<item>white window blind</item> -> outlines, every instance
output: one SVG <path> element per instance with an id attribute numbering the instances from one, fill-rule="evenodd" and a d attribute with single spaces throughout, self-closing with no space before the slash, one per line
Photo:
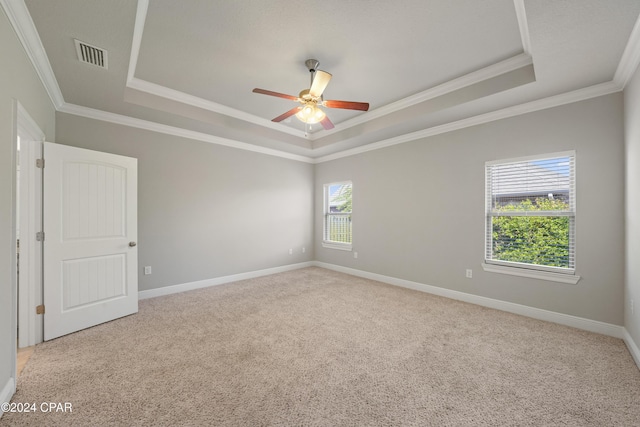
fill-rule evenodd
<path id="1" fill-rule="evenodd" d="M 575 187 L 575 152 L 564 152 L 540 156 L 491 162 L 486 162 L 486 228 L 485 259 L 486 263 L 567 273 L 571 274 L 575 273 L 575 214 L 576 210 Z"/>
<path id="2" fill-rule="evenodd" d="M 324 187 L 324 223 L 323 244 L 326 246 L 341 249 L 351 249 L 352 239 L 352 182 L 339 182 L 341 183 L 326 184 Z"/>

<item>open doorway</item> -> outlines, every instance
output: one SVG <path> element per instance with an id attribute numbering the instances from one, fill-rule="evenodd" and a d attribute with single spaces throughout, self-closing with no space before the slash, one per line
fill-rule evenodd
<path id="1" fill-rule="evenodd" d="M 20 236 L 21 207 L 20 162 L 20 158 L 21 146 L 20 148 L 21 135 L 19 134 L 17 138 L 16 159 L 16 246 L 16 275 L 18 288 L 20 289 Z M 18 339 L 16 343 L 17 347 L 17 375 L 19 376 L 24 368 L 34 350 L 35 343 L 30 345 L 26 337 L 22 337 L 23 343 L 20 342 L 21 337 L 20 330 L 20 322 L 18 322 L 18 328 L 17 333 Z M 18 293 L 17 314 L 19 320 L 21 316 L 20 309 L 20 293 Z"/>
<path id="2" fill-rule="evenodd" d="M 36 160 L 41 158 L 44 133 L 17 100 L 15 106 L 17 120 L 16 133 L 16 195 L 15 199 L 16 223 L 15 227 L 16 237 L 16 299 L 16 331 L 17 361 L 16 370 L 18 374 L 33 350 L 33 346 L 43 341 L 43 330 L 42 315 L 37 314 L 37 307 L 42 304 L 42 239 L 39 233 L 42 229 L 42 170 Z"/>

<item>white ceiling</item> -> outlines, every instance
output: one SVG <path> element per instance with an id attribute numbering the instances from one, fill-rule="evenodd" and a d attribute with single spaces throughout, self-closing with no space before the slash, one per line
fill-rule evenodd
<path id="1" fill-rule="evenodd" d="M 23 0 L 0 0 L 29 47 L 42 74 L 52 72 L 48 84 L 59 110 L 163 131 L 202 140 L 307 158 L 327 158 L 345 150 L 361 150 L 404 141 L 493 117 L 500 117 L 620 90 L 623 67 L 637 65 L 640 30 L 633 31 L 640 12 L 640 0 L 405 0 L 401 1 L 341 0 L 310 1 L 260 0 L 224 1 L 196 0 Z M 295 95 L 309 86 L 309 74 L 303 62 L 309 58 L 319 59 L 322 69 L 334 74 L 324 98 L 371 103 L 369 112 L 325 109 L 336 127 L 329 132 L 316 125 L 308 135 L 295 117 L 278 124 L 269 120 L 296 106 L 293 101 L 251 93 L 254 87 Z M 73 39 L 108 50 L 109 68 L 105 70 L 78 62 Z M 29 23 L 24 15 L 31 17 L 38 36 L 29 38 Z M 37 38 L 47 55 L 44 60 L 37 58 Z"/>

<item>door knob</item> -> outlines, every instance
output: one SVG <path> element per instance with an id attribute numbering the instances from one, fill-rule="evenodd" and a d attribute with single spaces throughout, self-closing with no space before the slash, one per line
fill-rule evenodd
<path id="1" fill-rule="evenodd" d="M 131 241 L 133 242 L 129 242 L 129 246 L 131 247 L 135 247 L 137 244 L 138 243 Z"/>

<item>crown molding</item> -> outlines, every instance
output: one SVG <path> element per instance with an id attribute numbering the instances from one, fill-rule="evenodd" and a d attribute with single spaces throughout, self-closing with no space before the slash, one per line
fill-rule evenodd
<path id="1" fill-rule="evenodd" d="M 65 103 L 64 99 L 37 31 L 27 8 L 23 0 L 0 0 L 0 4 L 4 10 L 18 37 L 28 57 L 40 79 L 56 110 Z"/>
<path id="2" fill-rule="evenodd" d="M 620 90 L 624 89 L 640 63 L 640 16 L 639 16 L 634 26 L 624 50 L 620 61 L 614 75 L 613 82 L 617 84 Z"/>
<path id="3" fill-rule="evenodd" d="M 622 89 L 612 81 L 513 106 L 413 132 L 324 156 L 315 158 L 293 154 L 279 150 L 271 149 L 230 139 L 131 117 L 67 103 L 62 106 L 58 111 L 83 117 L 166 134 L 225 146 L 313 164 L 317 164 L 401 144 L 470 127 L 546 109 L 582 101 L 618 92 Z"/>
<path id="4" fill-rule="evenodd" d="M 532 58 L 524 53 L 465 75 L 442 84 L 370 111 L 360 116 L 335 125 L 334 129 L 322 132 L 319 136 L 312 134 L 305 138 L 303 132 L 288 127 L 242 111 L 173 89 L 134 77 L 127 81 L 127 87 L 177 102 L 236 118 L 241 120 L 313 141 L 387 115 L 426 101 L 521 68 L 532 64 Z M 131 64 L 137 63 L 137 58 L 133 58 L 133 51 L 139 49 L 138 45 L 132 52 Z M 140 21 L 136 18 L 136 27 Z M 138 32 L 137 27 L 133 34 Z M 134 48 L 137 42 L 134 40 Z M 131 66 L 128 72 L 132 72 Z"/>
<path id="5" fill-rule="evenodd" d="M 279 150 L 264 147 L 235 140 L 219 137 L 213 135 L 145 120 L 68 103 L 66 103 L 57 110 L 60 112 L 87 118 L 160 133 L 210 143 L 287 159 L 308 163 L 314 163 L 314 159 L 310 157 L 298 155 Z"/>
<path id="6" fill-rule="evenodd" d="M 448 123 L 387 139 L 326 156 L 316 158 L 314 163 L 321 163 L 358 154 L 429 137 L 499 120 L 585 100 L 621 91 L 618 85 L 613 82 L 607 82 L 577 90 L 513 106 Z"/>
<path id="7" fill-rule="evenodd" d="M 524 2 L 524 0 L 514 0 L 514 5 L 520 33 L 523 50 L 526 55 L 531 56 L 531 45 L 528 24 Z"/>
<path id="8" fill-rule="evenodd" d="M 127 79 L 126 84 L 128 85 L 135 77 L 135 71 L 137 67 L 137 62 L 140 50 L 141 42 L 148 9 L 148 0 L 138 0 L 132 40 L 132 46 L 130 56 L 130 60 L 127 73 Z"/>
<path id="9" fill-rule="evenodd" d="M 415 105 L 455 91 L 466 87 L 501 75 L 521 68 L 532 64 L 532 60 L 530 56 L 525 54 L 520 54 L 511 58 L 470 73 L 402 99 L 370 111 L 365 114 L 346 121 L 336 125 L 334 129 L 323 132 L 321 138 L 315 138 L 312 140 L 317 140 L 341 131 L 410 107 Z"/>
<path id="10" fill-rule="evenodd" d="M 133 77 L 131 81 L 127 82 L 127 87 L 133 89 L 150 94 L 188 105 L 214 112 L 272 129 L 306 139 L 303 132 L 288 127 L 254 115 L 220 104 L 195 96 L 160 85 Z"/>

